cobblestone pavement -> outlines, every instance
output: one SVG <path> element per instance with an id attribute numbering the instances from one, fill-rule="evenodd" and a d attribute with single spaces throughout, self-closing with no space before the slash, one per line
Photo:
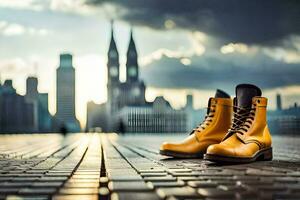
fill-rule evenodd
<path id="1" fill-rule="evenodd" d="M 178 199 L 300 199 L 300 138 L 284 137 L 273 137 L 274 161 L 238 165 L 220 165 L 199 159 L 172 159 L 158 155 L 158 147 L 164 140 L 172 141 L 181 140 L 185 135 L 134 135 L 118 136 L 114 134 L 73 134 L 66 137 L 56 134 L 36 134 L 34 135 L 0 135 L 0 199 L 78 199 L 82 200 L 89 199 L 124 199 L 133 200 L 140 199 L 144 200 L 161 199 L 173 200 Z"/>

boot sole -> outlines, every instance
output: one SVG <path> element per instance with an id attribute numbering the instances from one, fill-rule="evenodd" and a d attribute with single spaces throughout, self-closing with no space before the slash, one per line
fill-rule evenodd
<path id="1" fill-rule="evenodd" d="M 273 159 L 272 147 L 264 149 L 263 149 L 259 151 L 252 157 L 236 157 L 224 156 L 212 154 L 204 154 L 204 159 L 209 161 L 222 163 L 248 163 L 256 161 L 269 161 Z"/>
<path id="2" fill-rule="evenodd" d="M 183 153 L 174 151 L 166 150 L 160 150 L 160 154 L 166 156 L 180 158 L 203 158 L 204 153 Z"/>

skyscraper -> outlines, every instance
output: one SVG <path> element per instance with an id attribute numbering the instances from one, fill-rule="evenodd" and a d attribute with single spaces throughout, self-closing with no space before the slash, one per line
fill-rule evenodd
<path id="1" fill-rule="evenodd" d="M 70 132 L 76 132 L 80 130 L 79 122 L 76 118 L 75 113 L 75 70 L 72 64 L 72 54 L 60 54 L 60 62 L 59 66 L 57 70 L 56 91 L 57 98 L 56 105 L 56 117 L 59 121 L 61 125 L 61 128 L 66 130 Z"/>
<path id="2" fill-rule="evenodd" d="M 276 96 L 276 102 L 277 108 L 276 106 L 277 111 L 281 111 L 282 109 L 282 105 L 281 96 L 282 95 L 278 94 Z"/>
<path id="3" fill-rule="evenodd" d="M 35 77 L 28 77 L 26 81 L 26 96 L 27 100 L 28 100 L 32 101 L 37 100 L 38 96 L 38 79 Z"/>
<path id="4" fill-rule="evenodd" d="M 28 77 L 26 81 L 26 93 L 25 97 L 27 102 L 32 104 L 33 106 L 33 112 L 34 114 L 33 121 L 35 129 L 36 130 L 38 130 L 38 121 L 39 117 L 38 112 L 38 102 L 39 104 L 38 97 L 38 79 L 35 77 Z"/>

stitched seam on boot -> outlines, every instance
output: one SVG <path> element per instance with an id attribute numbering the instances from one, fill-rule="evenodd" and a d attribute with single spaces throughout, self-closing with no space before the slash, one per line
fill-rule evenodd
<path id="1" fill-rule="evenodd" d="M 252 143 L 256 143 L 259 147 L 261 149 L 265 148 L 263 147 L 265 146 L 258 141 L 253 139 L 249 140 L 246 140 L 245 143 L 246 144 Z"/>
<path id="2" fill-rule="evenodd" d="M 208 140 L 200 141 L 198 137 L 195 135 L 196 139 L 196 140 L 199 144 L 204 142 L 204 141 L 208 142 L 206 141 L 211 141 L 212 144 L 216 144 L 220 143 L 220 141 L 212 140 Z"/>
<path id="3" fill-rule="evenodd" d="M 195 133 L 195 136 L 196 140 L 199 144 L 200 142 L 200 141 L 197 136 Z"/>

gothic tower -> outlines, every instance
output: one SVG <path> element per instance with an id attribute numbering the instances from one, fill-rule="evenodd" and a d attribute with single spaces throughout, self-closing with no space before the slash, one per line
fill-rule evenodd
<path id="1" fill-rule="evenodd" d="M 107 66 L 108 72 L 107 77 L 108 75 L 108 81 L 107 85 L 108 89 L 108 102 L 109 108 L 108 112 L 111 113 L 115 112 L 117 108 L 117 99 L 120 92 L 119 89 L 120 82 L 119 78 L 119 74 L 120 70 L 119 69 L 119 55 L 115 41 L 114 37 L 113 26 L 113 22 L 111 25 L 111 38 L 109 47 L 108 52 L 108 59 Z"/>
<path id="2" fill-rule="evenodd" d="M 131 29 L 130 38 L 127 54 L 126 71 L 126 81 L 130 83 L 131 82 L 137 82 L 139 77 L 138 64 L 138 57 L 135 42 L 134 42 L 132 30 Z"/>

